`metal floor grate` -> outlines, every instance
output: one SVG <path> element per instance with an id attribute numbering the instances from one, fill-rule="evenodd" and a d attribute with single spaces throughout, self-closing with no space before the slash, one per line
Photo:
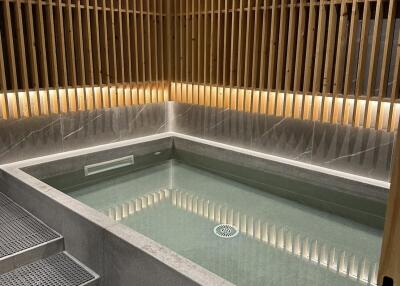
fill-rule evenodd
<path id="1" fill-rule="evenodd" d="M 25 210 L 6 197 L 6 196 L 0 193 L 0 259 L 4 257 L 30 248 L 61 237 L 61 236 L 34 217 Z"/>
<path id="2" fill-rule="evenodd" d="M 11 199 L 10 199 L 5 195 L 2 193 L 0 193 L 0 206 L 5 205 L 11 204 L 12 203 Z"/>
<path id="3" fill-rule="evenodd" d="M 84 284 L 96 279 L 98 278 L 91 273 L 68 256 L 66 253 L 62 252 L 53 256 L 43 259 L 21 267 L 7 273 L 0 275 L 0 285 L 5 286 L 76 286 Z"/>

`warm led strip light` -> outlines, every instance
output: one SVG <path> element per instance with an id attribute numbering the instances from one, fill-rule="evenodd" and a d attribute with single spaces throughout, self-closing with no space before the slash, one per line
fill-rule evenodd
<path id="1" fill-rule="evenodd" d="M 97 86 L 91 87 L 67 88 L 51 89 L 47 91 L 43 90 L 38 91 L 20 92 L 16 94 L 12 92 L 7 93 L 8 103 L 7 108 L 4 104 L 4 94 L 0 93 L 0 118 L 7 119 L 7 112 L 10 118 L 17 118 L 17 102 L 20 109 L 21 117 L 29 117 L 29 108 L 33 116 L 46 115 L 53 113 L 70 112 L 106 108 L 127 106 L 139 104 L 156 103 L 168 101 L 169 97 L 169 85 L 165 82 L 154 82 L 152 83 L 143 83 L 136 86 L 126 86 L 122 85 L 106 87 L 101 87 Z"/>
<path id="2" fill-rule="evenodd" d="M 29 90 L 28 97 L 26 92 L 19 92 L 17 97 L 13 93 L 7 93 L 9 117 L 16 118 L 16 100 L 18 100 L 22 116 L 29 117 L 28 103 L 33 116 L 37 115 L 63 112 L 89 110 L 105 108 L 164 102 L 170 100 L 184 103 L 210 106 L 248 112 L 252 111 L 275 116 L 292 117 L 296 119 L 330 122 L 330 113 L 333 100 L 333 96 L 311 95 L 306 95 L 280 92 L 280 93 L 247 89 L 173 82 L 169 84 L 165 82 L 144 84 L 130 87 L 117 86 L 107 87 L 101 87 L 73 88 L 34 92 Z M 366 100 L 362 98 L 357 99 L 357 109 L 354 110 L 355 98 L 347 98 L 344 110 L 343 122 L 341 122 L 341 112 L 344 98 L 336 98 L 332 123 L 340 123 L 347 125 L 393 131 L 397 130 L 400 116 L 400 102 L 393 102 L 392 117 L 389 118 L 392 102 L 382 102 L 381 105 L 379 126 L 376 126 L 376 114 L 379 102 L 371 99 L 368 105 L 368 109 L 365 115 Z M 0 100 L 0 110 L 3 118 L 7 118 L 4 104 L 4 100 Z M 322 100 L 326 101 L 322 110 Z M 302 115 L 300 106 L 304 106 Z M 0 93 L 0 99 L 5 97 Z"/>
<path id="3" fill-rule="evenodd" d="M 273 91 L 264 91 L 249 89 L 186 83 L 171 82 L 171 100 L 184 103 L 204 105 L 213 107 L 228 108 L 233 110 L 259 112 L 265 114 L 276 116 L 291 117 L 298 119 L 326 122 L 330 122 L 330 114 L 333 100 L 333 96 L 327 96 L 306 94 L 306 95 L 280 92 L 278 94 Z M 392 131 L 397 130 L 400 113 L 400 102 L 393 103 L 393 109 L 392 118 L 389 118 L 390 108 L 392 103 L 388 102 L 382 102 L 381 107 L 379 126 L 376 126 L 375 117 L 378 106 L 378 101 L 371 99 L 368 105 L 368 112 L 365 117 L 366 99 L 360 98 L 357 101 L 357 110 L 354 110 L 355 98 L 347 98 L 344 110 L 343 124 L 347 125 L 352 124 L 356 127 L 374 128 Z M 332 117 L 332 123 L 341 123 L 343 99 L 339 97 L 335 99 L 334 113 Z M 322 111 L 322 100 L 324 100 L 324 108 Z M 302 105 L 304 111 L 302 115 Z"/>

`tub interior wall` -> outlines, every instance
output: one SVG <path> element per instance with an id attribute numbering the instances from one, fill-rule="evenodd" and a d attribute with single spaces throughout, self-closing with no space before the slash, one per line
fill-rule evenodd
<path id="1" fill-rule="evenodd" d="M 124 147 L 112 151 L 108 150 L 80 157 L 64 159 L 62 165 L 58 161 L 46 163 L 38 166 L 26 167 L 25 171 L 49 184 L 57 189 L 61 188 L 66 192 L 101 181 L 106 181 L 122 174 L 127 174 L 156 165 L 172 159 L 215 173 L 227 178 L 281 197 L 291 200 L 331 213 L 342 216 L 379 229 L 383 228 L 387 196 L 387 191 L 379 187 L 302 169 L 297 167 L 281 164 L 227 150 L 195 142 L 177 137 L 172 137 L 151 142 L 136 144 L 131 147 Z M 135 156 L 135 165 L 86 177 L 83 169 L 85 164 L 101 162 L 108 159 L 121 157 L 132 154 Z M 154 174 L 155 182 L 160 178 L 168 178 L 169 182 L 161 182 L 158 187 L 173 185 L 172 177 L 167 174 Z M 53 166 L 63 166 L 62 171 Z M 75 162 L 71 165 L 67 162 Z M 69 172 L 69 176 L 64 175 Z"/>

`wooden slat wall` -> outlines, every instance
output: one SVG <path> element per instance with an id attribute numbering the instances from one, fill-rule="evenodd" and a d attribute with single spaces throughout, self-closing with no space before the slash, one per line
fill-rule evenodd
<path id="1" fill-rule="evenodd" d="M 162 34 L 170 29 L 167 17 L 172 12 L 164 0 L 28 0 L 0 0 L 0 119 L 17 118 L 72 111 L 164 101 L 169 99 L 168 65 L 160 62 L 168 59 L 168 55 L 162 47 L 167 44 L 167 37 Z"/>
<path id="2" fill-rule="evenodd" d="M 400 112 L 399 81 L 400 58 L 398 50 L 400 19 L 400 7 L 395 0 L 127 0 L 0 0 L 0 118 L 7 119 L 81 110 L 158 102 L 170 99 L 183 102 L 290 117 L 393 131 L 397 129 Z"/>
<path id="3" fill-rule="evenodd" d="M 397 129 L 400 109 L 399 78 L 399 62 L 398 45 L 400 28 L 400 8 L 396 0 L 212 0 L 199 1 L 192 0 L 176 0 L 174 4 L 175 38 L 171 45 L 176 54 L 176 62 L 172 67 L 173 73 L 171 95 L 174 100 L 183 102 L 208 105 L 296 118 L 393 131 Z M 198 96 L 198 101 L 192 100 L 189 94 Z M 190 21 L 194 26 L 192 33 L 189 26 Z"/>

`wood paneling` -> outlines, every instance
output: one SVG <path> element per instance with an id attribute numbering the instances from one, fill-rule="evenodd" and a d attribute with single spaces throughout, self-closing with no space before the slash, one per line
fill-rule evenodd
<path id="1" fill-rule="evenodd" d="M 0 60 L 0 117 L 6 119 L 80 110 L 157 102 L 170 99 L 185 102 L 268 114 L 393 131 L 397 129 L 399 114 L 399 55 L 398 51 L 400 7 L 395 0 L 178 0 L 171 1 L 155 0 L 0 0 L 1 6 L 0 35 L 1 39 Z"/>
<path id="2" fill-rule="evenodd" d="M 199 90 L 200 104 L 222 107 L 221 102 L 214 99 L 220 97 L 221 90 L 225 108 L 265 113 L 277 116 L 291 116 L 305 120 L 316 120 L 338 124 L 349 124 L 362 127 L 389 130 L 397 129 L 398 117 L 398 107 L 400 103 L 396 52 L 400 18 L 399 6 L 392 0 L 231 0 L 200 1 L 197 11 L 193 15 L 193 21 L 199 22 L 200 40 L 201 44 L 196 47 L 200 62 L 196 65 L 182 65 L 181 62 L 191 62 L 186 51 L 193 38 L 190 34 L 180 33 L 180 29 L 185 29 L 188 9 L 192 9 L 191 0 L 181 0 L 174 14 L 177 22 L 175 34 L 179 35 L 179 41 L 173 48 L 180 59 L 179 64 L 173 65 L 174 75 L 191 74 L 201 74 L 189 81 L 181 76 L 175 76 L 172 81 L 179 91 L 174 98 L 179 101 L 188 102 L 186 92 L 190 90 Z M 190 83 L 191 88 L 187 89 L 186 83 Z"/>
<path id="3" fill-rule="evenodd" d="M 162 0 L 112 0 L 0 0 L 0 118 L 7 119 L 98 108 L 106 108 L 112 106 L 121 106 L 139 103 L 138 94 L 146 94 L 141 103 L 167 101 L 169 87 L 164 69 L 165 65 L 160 62 L 166 60 L 160 46 L 165 44 L 163 32 L 168 30 L 167 14 L 171 13 Z"/>

